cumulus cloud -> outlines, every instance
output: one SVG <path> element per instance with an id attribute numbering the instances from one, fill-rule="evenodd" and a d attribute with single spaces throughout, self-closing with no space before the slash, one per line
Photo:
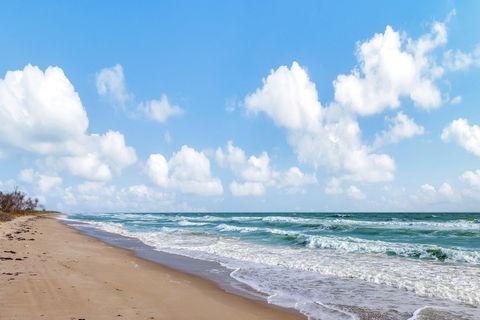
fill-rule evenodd
<path id="1" fill-rule="evenodd" d="M 381 112 L 386 108 L 399 108 L 401 96 L 409 97 L 417 106 L 426 109 L 439 107 L 441 102 L 441 95 L 439 90 L 434 84 L 434 80 L 440 76 L 443 70 L 434 64 L 428 55 L 431 51 L 447 42 L 447 32 L 444 24 L 437 22 L 433 25 L 431 32 L 416 40 L 402 37 L 400 33 L 394 30 L 391 26 L 387 26 L 383 34 L 377 34 L 371 39 L 359 44 L 357 50 L 357 56 L 360 65 L 347 75 L 340 74 L 334 82 L 335 92 L 335 99 L 338 103 L 347 106 L 360 115 L 368 115 Z"/>
<path id="2" fill-rule="evenodd" d="M 110 180 L 112 177 L 112 172 L 120 173 L 122 169 L 136 162 L 137 158 L 135 150 L 131 147 L 126 145 L 124 137 L 121 133 L 114 131 L 109 131 L 103 135 L 93 134 L 84 139 L 85 143 L 82 148 L 78 150 L 77 154 L 61 158 L 61 162 L 63 162 L 69 171 L 73 174 L 77 176 L 92 180 Z"/>
<path id="3" fill-rule="evenodd" d="M 169 118 L 175 116 L 179 116 L 183 115 L 184 111 L 180 107 L 176 105 L 171 105 L 166 95 L 164 93 L 159 100 L 151 100 L 147 102 L 141 103 L 139 107 L 142 111 L 149 119 L 160 122 L 165 122 Z"/>
<path id="4" fill-rule="evenodd" d="M 302 190 L 302 187 L 317 182 L 314 176 L 305 174 L 297 167 L 292 167 L 284 172 L 277 171 L 271 168 L 269 154 L 263 151 L 259 156 L 252 155 L 247 158 L 246 154 L 241 148 L 234 146 L 233 142 L 229 141 L 225 149 L 219 148 L 216 150 L 215 155 L 217 162 L 221 167 L 228 167 L 233 171 L 237 178 L 243 181 L 235 181 L 230 184 L 230 190 L 234 196 L 259 196 L 265 194 L 267 187 L 272 186 L 276 186 L 280 188 L 286 188 L 292 191 Z"/>
<path id="5" fill-rule="evenodd" d="M 387 155 L 383 154 L 370 153 L 369 148 L 361 143 L 361 132 L 357 121 L 347 114 L 342 113 L 338 105 L 323 108 L 318 99 L 318 94 L 314 83 L 310 81 L 307 72 L 295 61 L 290 68 L 283 66 L 271 72 L 269 76 L 263 80 L 263 87 L 245 98 L 245 106 L 247 111 L 255 113 L 264 112 L 279 126 L 287 129 L 288 141 L 295 151 L 300 161 L 308 163 L 315 167 L 324 166 L 336 172 L 341 172 L 344 178 L 353 180 L 373 182 L 386 181 L 393 179 L 395 164 L 393 159 Z"/>
<path id="6" fill-rule="evenodd" d="M 62 153 L 71 151 L 78 147 L 78 138 L 83 136 L 88 127 L 88 119 L 79 96 L 61 68 L 57 67 L 48 67 L 44 72 L 35 66 L 28 65 L 22 70 L 8 71 L 3 79 L 0 79 L 0 118 L 2 122 L 0 129 L 0 146 L 5 149 L 12 148 L 43 154 Z"/>
<path id="7" fill-rule="evenodd" d="M 441 139 L 445 142 L 455 142 L 469 152 L 473 154 L 478 157 L 480 157 L 480 126 L 476 125 L 469 125 L 468 120 L 460 118 L 451 122 L 446 128 L 444 128 L 441 135 Z"/>
<path id="8" fill-rule="evenodd" d="M 380 147 L 388 144 L 392 144 L 400 142 L 402 140 L 411 138 L 418 135 L 422 135 L 424 133 L 424 129 L 421 125 L 416 124 L 414 120 L 403 113 L 399 112 L 394 118 L 387 118 L 388 123 L 389 121 L 389 126 L 388 130 L 384 131 L 377 135 L 373 144 L 374 147 Z"/>
<path id="9" fill-rule="evenodd" d="M 125 107 L 126 103 L 132 99 L 132 96 L 127 90 L 123 69 L 123 68 L 119 63 L 114 66 L 109 68 L 104 68 L 99 71 L 96 75 L 96 86 L 98 94 L 108 98 L 118 106 Z"/>
<path id="10" fill-rule="evenodd" d="M 313 129 L 317 127 L 322 111 L 315 84 L 311 82 L 307 73 L 297 62 L 293 62 L 291 67 L 285 66 L 281 66 L 275 71 L 272 70 L 269 76 L 263 80 L 263 86 L 245 98 L 245 105 L 248 111 L 254 113 L 263 112 L 269 116 L 277 125 L 292 130 Z"/>
<path id="11" fill-rule="evenodd" d="M 472 187 L 478 190 L 480 190 L 480 170 L 476 170 L 474 171 L 465 171 L 460 177 L 461 180 L 466 182 Z"/>
<path id="12" fill-rule="evenodd" d="M 244 150 L 238 147 L 234 146 L 233 141 L 228 141 L 225 152 L 222 148 L 217 148 L 215 154 L 216 160 L 219 165 L 223 167 L 229 167 L 236 172 L 240 172 L 244 167 L 246 163 L 246 156 Z"/>
<path id="13" fill-rule="evenodd" d="M 44 72 L 35 66 L 27 65 L 23 70 L 11 71 L 7 72 L 4 79 L 0 79 L 0 117 L 3 122 L 0 128 L 0 146 L 5 150 L 19 150 L 56 158 L 55 164 L 59 167 L 67 169 L 70 173 L 87 179 L 102 180 L 110 179 L 113 171 L 119 173 L 123 168 L 136 162 L 136 154 L 134 149 L 126 145 L 124 137 L 120 132 L 110 131 L 102 135 L 94 134 L 87 134 L 88 124 L 88 118 L 79 96 L 61 68 L 57 67 L 48 67 Z"/>
<path id="14" fill-rule="evenodd" d="M 168 162 L 164 156 L 160 154 L 153 154 L 149 156 L 146 165 L 146 171 L 148 175 L 155 184 L 161 187 L 180 191 L 185 193 L 189 193 L 203 195 L 219 195 L 223 194 L 223 189 L 220 179 L 212 177 L 209 161 L 205 154 L 185 145 L 180 148 L 180 150 L 172 155 Z"/>
<path id="15" fill-rule="evenodd" d="M 245 167 L 241 174 L 242 178 L 248 181 L 265 182 L 269 182 L 272 178 L 272 171 L 270 167 L 270 158 L 266 152 L 262 152 L 258 157 L 254 155 L 250 156 L 248 159 Z"/>
<path id="16" fill-rule="evenodd" d="M 305 185 L 310 184 L 316 183 L 317 181 L 315 176 L 306 174 L 301 171 L 298 167 L 295 166 L 290 168 L 285 172 L 284 172 L 280 178 L 280 185 L 284 187 L 293 188 L 300 188 Z"/>
<path id="17" fill-rule="evenodd" d="M 346 194 L 351 198 L 357 200 L 362 200 L 366 198 L 365 194 L 358 188 L 357 187 L 352 185 L 347 189 Z"/>
<path id="18" fill-rule="evenodd" d="M 252 182 L 269 183 L 273 183 L 274 173 L 270 166 L 270 158 L 266 152 L 262 152 L 259 156 L 252 155 L 247 159 L 245 153 L 241 148 L 234 146 L 232 141 L 228 141 L 225 152 L 222 148 L 217 148 L 215 155 L 216 159 L 220 166 L 228 167 L 240 178 L 246 181 Z"/>
<path id="19" fill-rule="evenodd" d="M 454 202 L 460 200 L 461 195 L 455 191 L 453 187 L 448 183 L 444 182 L 437 188 L 430 184 L 425 184 L 420 187 L 420 192 L 414 196 L 414 199 L 420 202 L 431 204 L 435 203 L 444 202 Z"/>
<path id="20" fill-rule="evenodd" d="M 243 182 L 234 181 L 230 184 L 229 189 L 234 196 L 259 196 L 265 194 L 266 185 L 270 185 L 273 184 L 274 173 L 270 166 L 270 159 L 267 153 L 263 152 L 260 156 L 251 155 L 247 160 L 244 150 L 238 147 L 234 146 L 233 141 L 228 141 L 225 152 L 221 147 L 216 150 L 215 155 L 217 162 L 220 166 L 230 168 L 238 178 L 243 180 Z"/>
<path id="21" fill-rule="evenodd" d="M 18 178 L 20 181 L 28 184 L 35 185 L 35 186 L 40 194 L 44 194 L 53 189 L 60 186 L 62 184 L 63 180 L 61 177 L 54 175 L 43 174 L 35 171 L 31 168 L 27 168 L 20 171 Z"/>
<path id="22" fill-rule="evenodd" d="M 168 163 L 164 156 L 160 154 L 151 154 L 148 159 L 146 165 L 147 169 L 147 173 L 151 180 L 157 185 L 164 188 L 168 188 L 169 176 L 169 168 Z"/>
<path id="23" fill-rule="evenodd" d="M 115 66 L 108 68 L 101 69 L 96 75 L 96 85 L 98 94 L 107 98 L 117 106 L 121 107 L 125 112 L 128 105 L 135 105 L 134 101 L 134 96 L 128 91 L 124 75 L 123 68 L 120 64 L 116 64 Z M 135 115 L 140 114 L 151 120 L 163 123 L 170 117 L 183 115 L 184 111 L 179 106 L 171 104 L 168 99 L 167 95 L 162 94 L 159 100 L 155 99 L 138 103 L 135 103 L 138 105 L 137 110 L 132 110 L 131 115 Z"/>

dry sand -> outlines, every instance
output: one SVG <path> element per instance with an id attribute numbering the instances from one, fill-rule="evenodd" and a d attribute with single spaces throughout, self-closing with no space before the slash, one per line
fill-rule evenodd
<path id="1" fill-rule="evenodd" d="M 130 251 L 116 248 L 73 230 L 52 217 L 42 216 L 31 218 L 23 217 L 0 225 L 0 320 L 22 319 L 177 319 L 305 319 L 300 314 L 227 293 L 209 281 L 173 270 L 136 257 Z"/>

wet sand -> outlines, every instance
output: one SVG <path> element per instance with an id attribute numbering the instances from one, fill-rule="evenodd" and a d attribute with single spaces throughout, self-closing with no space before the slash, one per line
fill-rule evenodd
<path id="1" fill-rule="evenodd" d="M 174 270 L 134 256 L 130 251 L 113 247 L 94 238 L 84 235 L 49 216 L 18 218 L 12 221 L 0 224 L 0 319 L 151 319 L 306 319 L 302 315 L 290 310 L 283 309 L 226 292 L 210 281 Z"/>

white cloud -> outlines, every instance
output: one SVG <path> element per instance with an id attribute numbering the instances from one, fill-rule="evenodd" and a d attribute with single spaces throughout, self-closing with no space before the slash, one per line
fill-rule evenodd
<path id="1" fill-rule="evenodd" d="M 420 189 L 421 189 L 420 198 L 421 199 L 426 202 L 428 202 L 430 203 L 435 201 L 436 195 L 436 191 L 435 187 L 429 184 L 426 184 L 422 185 Z"/>
<path id="2" fill-rule="evenodd" d="M 52 176 L 40 175 L 39 178 L 38 184 L 39 188 L 42 193 L 48 192 L 51 189 L 57 187 L 61 185 L 63 181 L 61 177 L 57 176 Z"/>
<path id="3" fill-rule="evenodd" d="M 452 186 L 451 185 L 447 183 L 443 183 L 439 188 L 438 191 L 439 195 L 446 198 L 450 201 L 454 201 L 456 199 L 456 195 L 454 190 Z"/>
<path id="4" fill-rule="evenodd" d="M 269 182 L 272 178 L 272 171 L 270 167 L 270 158 L 266 152 L 262 152 L 262 154 L 258 157 L 253 155 L 248 158 L 246 166 L 242 172 L 242 178 L 248 181 L 263 182 Z"/>
<path id="5" fill-rule="evenodd" d="M 175 152 L 169 162 L 169 166 L 171 174 L 170 179 L 175 186 L 183 192 L 210 195 L 219 195 L 223 193 L 223 189 L 220 180 L 211 176 L 210 163 L 204 152 L 199 152 L 194 149 L 184 145 L 176 154 Z"/>
<path id="6" fill-rule="evenodd" d="M 461 118 L 451 122 L 443 131 L 441 135 L 441 139 L 445 142 L 455 142 L 469 152 L 473 154 L 478 157 L 480 157 L 480 126 L 476 125 L 469 125 L 467 120 Z"/>
<path id="7" fill-rule="evenodd" d="M 147 169 L 147 173 L 151 180 L 157 185 L 164 188 L 168 187 L 168 183 L 169 177 L 168 178 L 169 170 L 168 163 L 164 156 L 160 154 L 151 154 L 148 159 L 146 165 Z"/>
<path id="8" fill-rule="evenodd" d="M 180 191 L 186 193 L 190 193 L 204 195 L 219 195 L 223 194 L 223 188 L 220 180 L 211 176 L 210 163 L 204 152 L 199 152 L 194 149 L 184 145 L 178 152 L 174 153 L 168 162 L 161 154 L 156 154 L 150 155 L 146 165 L 147 174 L 155 184 L 161 187 Z"/>
<path id="9" fill-rule="evenodd" d="M 480 190 L 480 170 L 476 170 L 474 171 L 465 171 L 460 177 L 461 180 L 466 182 L 471 186 L 476 189 Z"/>
<path id="10" fill-rule="evenodd" d="M 110 185 L 104 182 L 96 182 L 88 181 L 72 187 L 71 186 L 63 188 L 59 194 L 60 203 L 59 208 L 61 209 L 66 206 L 69 208 L 80 208 L 83 210 L 91 210 L 95 212 L 108 210 L 143 211 L 175 211 L 173 195 L 157 191 L 145 185 L 141 184 L 128 186 L 120 189 L 113 185 Z"/>
<path id="11" fill-rule="evenodd" d="M 44 72 L 35 66 L 28 65 L 21 70 L 7 72 L 4 79 L 0 79 L 0 118 L 2 122 L 0 129 L 0 146 L 6 149 L 13 148 L 41 154 L 47 154 L 64 153 L 76 148 L 78 143 L 78 138 L 83 136 L 88 127 L 88 119 L 79 97 L 73 86 L 65 75 L 62 69 L 58 67 L 48 67 Z"/>
<path id="12" fill-rule="evenodd" d="M 95 134 L 90 136 L 95 142 L 90 143 L 93 145 L 98 144 L 98 152 L 108 165 L 118 172 L 124 168 L 136 162 L 137 158 L 135 150 L 133 148 L 126 145 L 124 137 L 122 134 L 116 131 L 109 131 L 102 135 Z"/>
<path id="13" fill-rule="evenodd" d="M 233 181 L 229 186 L 230 191 L 235 197 L 256 196 L 260 196 L 265 194 L 266 189 L 266 185 L 270 185 L 274 183 L 273 178 L 273 172 L 270 166 L 270 158 L 266 152 L 264 152 L 258 157 L 252 155 L 247 159 L 245 152 L 241 148 L 234 146 L 232 141 L 228 141 L 225 152 L 222 148 L 218 148 L 215 152 L 215 157 L 218 164 L 222 167 L 228 167 L 234 172 L 236 176 L 245 181 L 241 182 Z"/>
<path id="14" fill-rule="evenodd" d="M 252 155 L 247 159 L 245 153 L 241 148 L 234 146 L 232 141 L 228 141 L 225 152 L 222 148 L 218 148 L 215 153 L 216 160 L 221 167 L 228 167 L 234 172 L 237 177 L 246 181 L 247 182 L 253 182 L 265 184 L 273 184 L 274 175 L 277 174 L 270 168 L 270 158 L 266 152 L 262 152 L 259 156 Z"/>
<path id="15" fill-rule="evenodd" d="M 355 186 L 352 185 L 347 189 L 346 194 L 351 198 L 357 200 L 362 200 L 366 198 L 365 194 L 358 188 Z"/>
<path id="16" fill-rule="evenodd" d="M 457 193 L 449 183 L 444 182 L 437 188 L 430 184 L 425 184 L 420 187 L 420 192 L 412 198 L 418 202 L 430 204 L 446 202 L 455 202 L 461 199 L 461 195 Z"/>
<path id="17" fill-rule="evenodd" d="M 28 168 L 20 171 L 18 178 L 20 181 L 25 183 L 35 185 L 38 190 L 36 190 L 42 194 L 44 194 L 53 189 L 60 186 L 64 180 L 60 177 L 55 175 L 40 174 L 42 173 L 37 172 L 30 168 Z"/>
<path id="18" fill-rule="evenodd" d="M 106 195 L 110 195 L 114 193 L 115 187 L 113 186 L 109 186 L 103 182 L 90 181 L 86 181 L 78 185 L 77 186 L 76 188 L 79 193 L 79 194 L 86 195 L 99 195 L 97 196 Z"/>
<path id="19" fill-rule="evenodd" d="M 389 126 L 388 130 L 384 131 L 377 135 L 373 144 L 374 147 L 380 147 L 388 144 L 392 144 L 400 142 L 402 140 L 411 138 L 418 135 L 422 135 L 424 132 L 424 128 L 416 123 L 412 118 L 410 118 L 400 111 L 394 118 L 386 118 L 389 122 Z"/>
<path id="20" fill-rule="evenodd" d="M 149 119 L 153 120 L 164 123 L 168 118 L 175 116 L 179 116 L 183 115 L 184 111 L 178 106 L 170 104 L 166 95 L 164 93 L 159 100 L 151 100 L 140 104 L 139 108 Z"/>
<path id="21" fill-rule="evenodd" d="M 132 98 L 131 94 L 128 93 L 126 86 L 125 79 L 122 66 L 119 63 L 114 66 L 109 68 L 105 68 L 99 71 L 96 75 L 96 86 L 98 94 L 106 97 L 115 103 L 119 106 L 123 108 Z"/>
<path id="22" fill-rule="evenodd" d="M 136 162 L 135 150 L 125 144 L 125 140 L 121 132 L 109 131 L 102 135 L 95 134 L 87 135 L 88 118 L 77 92 L 60 67 L 48 67 L 44 72 L 35 66 L 27 65 L 23 70 L 11 71 L 7 72 L 4 79 L 0 79 L 0 117 L 3 121 L 0 131 L 0 145 L 5 149 L 16 149 L 56 158 L 55 164 L 59 168 L 66 168 L 70 173 L 87 179 L 102 180 L 107 180 L 111 178 L 112 170 L 118 173 L 125 167 Z"/>
<path id="23" fill-rule="evenodd" d="M 229 185 L 229 188 L 231 192 L 234 196 L 240 197 L 247 196 L 260 196 L 265 194 L 265 185 L 259 182 L 245 182 L 241 183 L 234 181 Z"/>
<path id="24" fill-rule="evenodd" d="M 315 175 L 308 175 L 302 172 L 298 167 L 295 166 L 290 168 L 285 172 L 284 172 L 280 178 L 280 185 L 284 187 L 293 188 L 299 188 L 303 186 L 308 184 L 312 184 L 317 182 Z"/>
<path id="25" fill-rule="evenodd" d="M 85 143 L 74 155 L 61 158 L 60 162 L 65 164 L 66 168 L 74 175 L 91 180 L 101 180 L 105 181 L 112 179 L 112 171 L 120 173 L 122 169 L 130 165 L 134 164 L 137 160 L 136 152 L 133 148 L 126 145 L 124 137 L 121 133 L 114 131 L 109 131 L 103 135 L 94 134 L 84 138 Z"/>
<path id="26" fill-rule="evenodd" d="M 70 192 L 65 194 L 64 201 L 73 201 L 72 205 L 86 202 L 85 206 L 96 211 L 105 210 L 113 210 L 139 211 L 166 210 L 171 211 L 173 202 L 172 195 L 156 191 L 149 187 L 142 184 L 125 187 L 120 189 L 113 185 L 110 185 L 103 182 L 86 182 L 69 189 Z M 74 199 L 67 199 L 70 195 Z"/>
<path id="27" fill-rule="evenodd" d="M 279 172 L 272 169 L 270 163 L 270 158 L 266 152 L 262 152 L 259 156 L 252 155 L 247 159 L 244 150 L 238 147 L 234 146 L 232 141 L 228 141 L 225 151 L 221 148 L 216 149 L 215 155 L 217 162 L 221 167 L 228 167 L 233 171 L 237 178 L 243 180 L 243 182 L 234 181 L 230 185 L 230 189 L 233 195 L 238 196 L 242 196 L 253 195 L 257 196 L 265 194 L 267 187 L 272 186 L 276 186 L 280 188 L 286 188 L 290 191 L 297 191 L 302 190 L 302 187 L 316 182 L 316 177 L 303 173 L 298 167 L 292 167 L 284 172 Z"/>
<path id="28" fill-rule="evenodd" d="M 390 26 L 387 26 L 383 34 L 375 34 L 373 38 L 357 45 L 357 57 L 359 61 L 359 67 L 352 70 L 349 75 L 340 74 L 334 82 L 335 92 L 335 100 L 340 104 L 348 107 L 355 112 L 361 115 L 369 115 L 381 112 L 386 108 L 398 108 L 400 104 L 400 98 L 404 96 L 408 97 L 417 105 L 425 109 L 438 108 L 442 100 L 440 92 L 433 82 L 437 78 L 443 73 L 442 69 L 434 64 L 428 54 L 437 47 L 446 43 L 447 39 L 447 33 L 444 23 L 435 22 L 430 33 L 425 35 L 416 41 L 402 36 Z"/>
<path id="29" fill-rule="evenodd" d="M 341 108 L 337 105 L 326 108 L 321 107 L 315 85 L 310 81 L 307 72 L 294 61 L 291 68 L 283 66 L 272 72 L 263 82 L 263 87 L 245 98 L 245 106 L 248 111 L 257 113 L 263 110 L 277 125 L 287 129 L 288 141 L 294 149 L 300 161 L 308 163 L 315 167 L 324 166 L 334 171 L 342 173 L 346 179 L 372 182 L 387 181 L 393 179 L 395 164 L 392 158 L 384 154 L 370 153 L 367 146 L 361 143 L 361 133 L 358 124 L 353 118 L 342 112 Z"/>
<path id="30" fill-rule="evenodd" d="M 18 176 L 18 179 L 23 182 L 29 183 L 33 183 L 35 178 L 35 172 L 33 169 L 29 168 L 27 169 L 25 169 L 21 170 Z"/>
<path id="31" fill-rule="evenodd" d="M 311 82 L 307 73 L 297 62 L 293 62 L 291 68 L 287 66 L 281 66 L 275 71 L 272 70 L 269 76 L 263 80 L 263 87 L 245 98 L 245 105 L 248 111 L 253 113 L 264 112 L 279 126 L 293 130 L 313 128 L 317 127 L 322 111 L 315 84 Z"/>
<path id="32" fill-rule="evenodd" d="M 240 172 L 244 167 L 246 163 L 246 156 L 244 151 L 240 148 L 234 146 L 232 141 L 228 141 L 225 153 L 221 148 L 217 148 L 215 154 L 216 160 L 219 165 L 223 167 L 229 167 L 236 172 Z"/>
<path id="33" fill-rule="evenodd" d="M 88 153 L 80 156 L 66 157 L 62 158 L 62 161 L 69 172 L 74 175 L 85 179 L 92 180 L 106 181 L 112 179 L 112 174 L 110 169 L 108 165 L 102 162 L 97 154 L 93 153 Z"/>
<path id="34" fill-rule="evenodd" d="M 163 201 L 169 199 L 169 195 L 154 190 L 143 184 L 134 185 L 124 188 L 122 188 L 120 192 L 121 198 L 123 198 L 127 201 L 135 203 L 142 203 L 142 201 L 153 201 L 157 203 L 159 201 Z"/>
<path id="35" fill-rule="evenodd" d="M 456 96 L 450 100 L 450 104 L 455 105 L 460 104 L 463 100 L 462 96 Z"/>
<path id="36" fill-rule="evenodd" d="M 471 52 L 466 53 L 459 50 L 447 50 L 444 54 L 444 61 L 443 63 L 446 68 L 452 71 L 456 71 L 465 70 L 471 67 L 471 66 L 480 67 L 480 45 L 476 45 L 478 46 Z"/>
<path id="37" fill-rule="evenodd" d="M 333 195 L 342 194 L 343 192 L 343 190 L 341 186 L 341 180 L 335 177 L 332 177 L 325 187 L 324 192 L 329 195 Z"/>
<path id="38" fill-rule="evenodd" d="M 110 68 L 105 68 L 99 71 L 96 75 L 96 85 L 98 94 L 106 97 L 111 101 L 126 111 L 127 104 L 134 104 L 134 95 L 128 92 L 123 71 L 123 67 L 119 64 L 118 64 Z M 157 121 L 163 123 L 170 117 L 183 115 L 184 111 L 179 106 L 171 104 L 165 94 L 162 94 L 159 100 L 155 99 L 139 103 L 136 111 L 130 115 L 135 116 L 138 112 L 151 120 Z"/>

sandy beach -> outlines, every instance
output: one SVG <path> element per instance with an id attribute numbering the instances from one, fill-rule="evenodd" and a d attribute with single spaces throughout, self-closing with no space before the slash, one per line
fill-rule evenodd
<path id="1" fill-rule="evenodd" d="M 303 316 L 292 311 L 280 309 L 267 304 L 227 293 L 210 281 L 176 271 L 134 256 L 130 251 L 113 247 L 98 240 L 81 234 L 49 216 L 18 218 L 12 221 L 0 224 L 0 319 L 131 319 L 304 319 Z"/>

